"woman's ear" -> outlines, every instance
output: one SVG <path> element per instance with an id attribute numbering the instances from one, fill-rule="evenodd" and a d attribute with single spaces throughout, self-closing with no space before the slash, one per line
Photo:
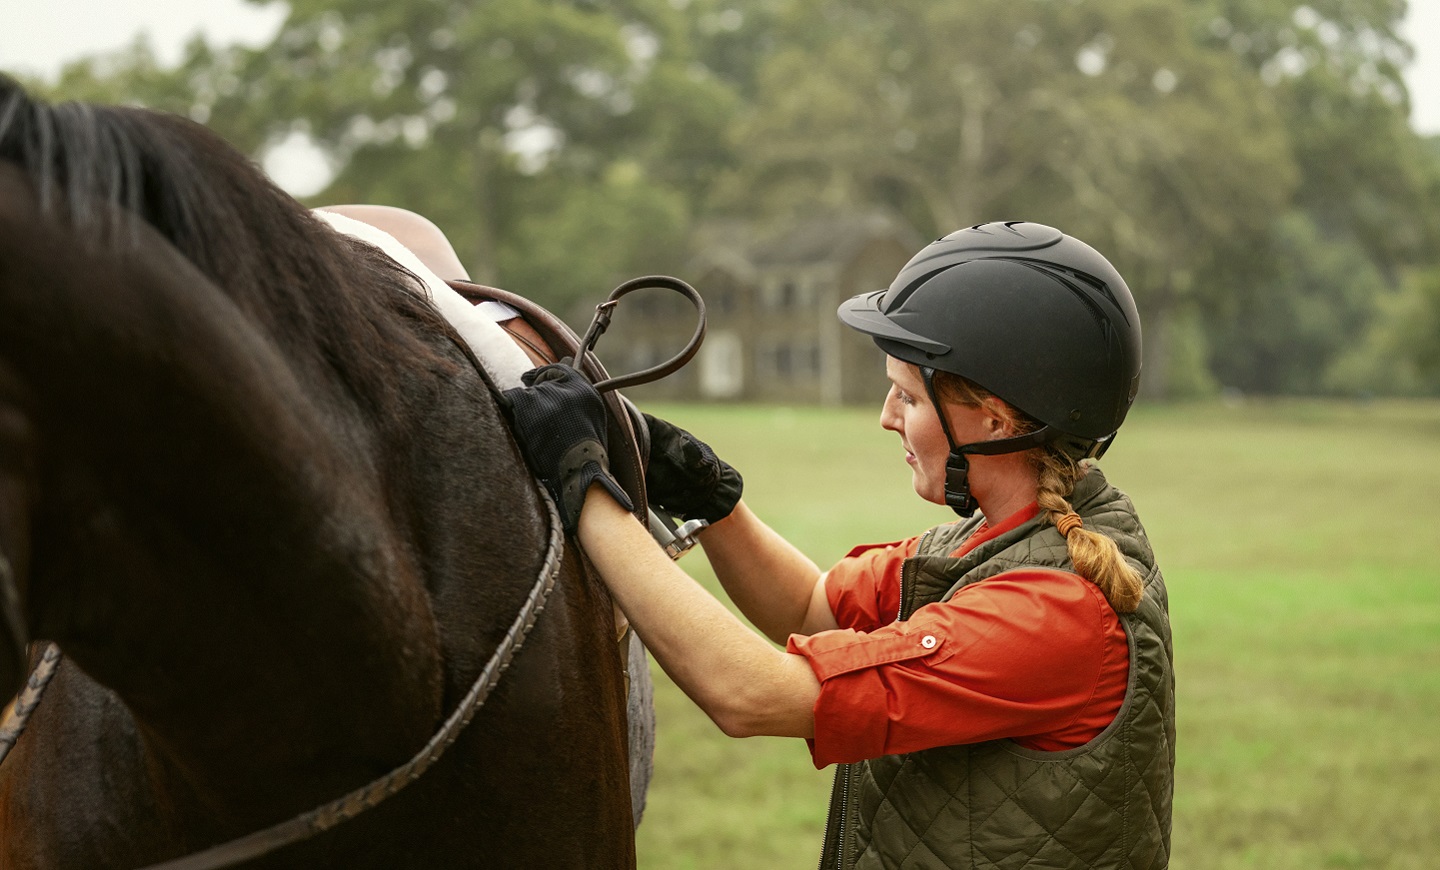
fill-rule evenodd
<path id="1" fill-rule="evenodd" d="M 996 438 L 1004 438 L 1015 434 L 1016 426 L 1013 412 L 1003 401 L 993 396 L 988 396 L 982 402 L 980 407 L 985 415 L 985 425 L 988 431 Z"/>

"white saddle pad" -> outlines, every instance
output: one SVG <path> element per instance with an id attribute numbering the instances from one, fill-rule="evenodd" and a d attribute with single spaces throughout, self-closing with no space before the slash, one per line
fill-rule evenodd
<path id="1" fill-rule="evenodd" d="M 518 316 L 514 309 L 503 303 L 489 302 L 476 306 L 466 300 L 423 264 L 413 252 L 388 233 L 364 222 L 332 212 L 316 210 L 312 213 L 337 231 L 374 245 L 422 280 L 431 302 L 462 336 L 498 388 L 505 389 L 521 386 L 520 375 L 535 366 L 496 321 Z"/>

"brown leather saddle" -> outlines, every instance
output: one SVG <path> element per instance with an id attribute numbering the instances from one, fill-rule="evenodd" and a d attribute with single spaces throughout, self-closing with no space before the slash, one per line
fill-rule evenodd
<path id="1" fill-rule="evenodd" d="M 465 281 L 449 280 L 448 285 L 473 305 L 488 301 L 502 302 L 519 312 L 521 316 L 498 323 L 537 366 L 556 362 L 565 357 L 575 358 L 582 340 L 565 322 L 541 306 L 512 292 Z M 614 390 L 601 393 L 607 409 L 607 450 L 612 474 L 632 500 L 635 515 L 642 525 L 648 525 L 648 506 L 644 483 L 645 458 L 648 453 L 648 438 L 643 419 L 631 403 Z M 586 352 L 576 366 L 593 384 L 608 379 L 609 375 L 594 354 Z"/>
<path id="2" fill-rule="evenodd" d="M 370 204 L 336 204 L 319 209 L 367 225 L 390 235 L 419 259 L 433 274 L 462 276 L 448 281 L 450 287 L 473 304 L 488 301 L 503 302 L 519 312 L 521 317 L 499 323 L 536 366 L 559 361 L 562 357 L 582 357 L 577 366 L 601 391 L 609 414 L 607 451 L 612 473 L 633 501 L 637 519 L 647 525 L 649 515 L 644 484 L 644 464 L 649 445 L 642 415 L 613 388 L 665 376 L 692 358 L 704 331 L 704 305 L 693 289 L 675 279 L 657 276 L 636 279 L 616 289 L 607 302 L 598 307 L 596 320 L 591 329 L 595 338 L 609 322 L 609 312 L 619 297 L 635 286 L 667 286 L 689 295 L 699 311 L 699 326 L 687 349 L 669 364 L 602 384 L 610 378 L 592 353 L 578 354 L 581 344 L 593 337 L 579 338 L 564 322 L 543 307 L 511 292 L 470 282 L 466 271 L 444 233 L 432 222 L 417 213 L 395 207 Z"/>

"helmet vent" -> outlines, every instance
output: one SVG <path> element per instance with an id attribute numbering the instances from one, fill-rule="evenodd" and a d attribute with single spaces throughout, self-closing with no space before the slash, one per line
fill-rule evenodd
<path id="1" fill-rule="evenodd" d="M 1072 293 L 1075 297 L 1085 305 L 1095 319 L 1102 331 L 1107 331 L 1109 321 L 1099 304 L 1085 288 L 1100 292 L 1114 305 L 1115 299 L 1104 286 L 1090 276 L 1067 269 L 1058 268 L 1052 264 L 1019 258 L 1015 258 L 1011 261 L 1022 264 L 1050 276 Z"/>
<path id="2" fill-rule="evenodd" d="M 923 285 L 937 275 L 951 267 L 947 266 L 920 275 L 914 280 L 897 290 L 891 290 L 881 303 L 881 310 L 887 314 L 897 309 L 902 308 L 910 296 Z"/>
<path id="3" fill-rule="evenodd" d="M 1047 268 L 1053 271 L 1061 272 L 1078 282 L 1083 284 L 1106 299 L 1115 309 L 1118 314 L 1128 323 L 1129 319 L 1126 315 L 1125 307 L 1120 304 L 1107 283 L 1086 273 L 1049 264 L 1045 264 Z"/>

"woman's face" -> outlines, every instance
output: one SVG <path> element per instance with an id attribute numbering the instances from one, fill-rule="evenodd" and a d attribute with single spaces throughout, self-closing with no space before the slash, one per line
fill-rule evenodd
<path id="1" fill-rule="evenodd" d="M 912 468 L 913 487 L 923 499 L 944 505 L 944 487 L 949 445 L 917 366 L 888 356 L 885 370 L 892 385 L 883 404 L 880 422 L 883 428 L 898 433 L 906 453 L 906 461 Z M 998 421 L 981 409 L 946 403 L 945 407 L 956 444 L 961 445 L 995 438 Z M 972 464 L 981 457 L 971 457 Z"/>

